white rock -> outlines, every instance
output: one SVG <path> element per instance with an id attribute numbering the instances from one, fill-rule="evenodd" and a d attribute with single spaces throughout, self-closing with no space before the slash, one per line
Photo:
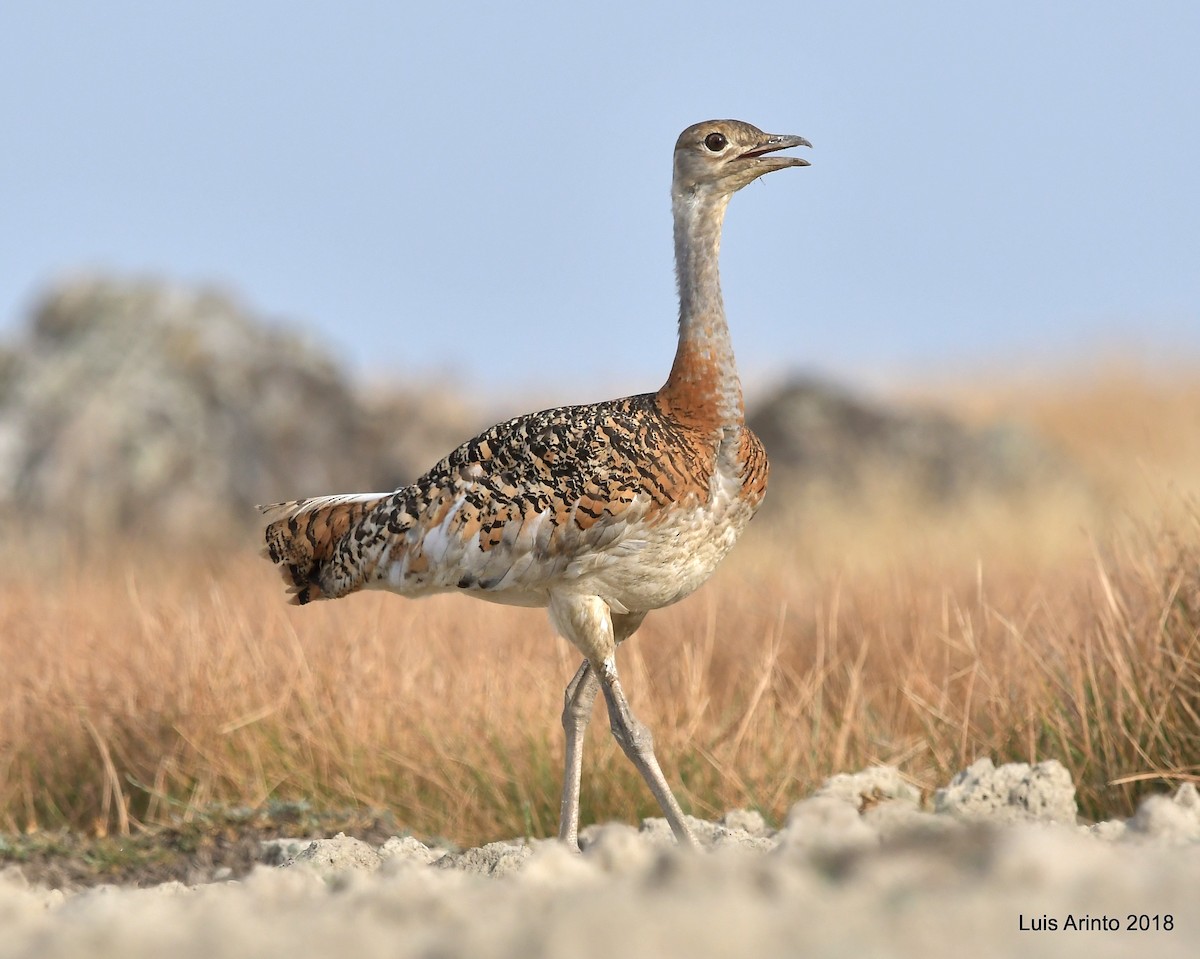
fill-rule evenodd
<path id="1" fill-rule="evenodd" d="M 372 872 L 378 869 L 382 863 L 382 858 L 370 845 L 356 838 L 346 837 L 342 832 L 332 839 L 314 840 L 306 848 L 284 863 L 284 867 L 298 866 L 310 869 L 328 877 L 359 871 Z"/>
<path id="2" fill-rule="evenodd" d="M 1077 817 L 1074 785 L 1067 770 L 1056 760 L 1048 760 L 1031 766 L 1025 763 L 1013 763 L 996 767 L 987 757 L 978 760 L 965 770 L 957 774 L 946 788 L 937 790 L 934 799 L 935 811 L 965 820 L 997 822 L 1045 821 L 1074 824 Z"/>

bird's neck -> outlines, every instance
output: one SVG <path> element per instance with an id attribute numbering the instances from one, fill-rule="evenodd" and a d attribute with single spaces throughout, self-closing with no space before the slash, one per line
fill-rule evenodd
<path id="1" fill-rule="evenodd" d="M 686 195 L 673 193 L 675 256 L 680 305 L 678 349 L 668 380 L 658 393 L 659 406 L 689 426 L 716 433 L 744 423 L 743 399 L 721 295 L 718 266 L 721 232 L 729 196 L 700 193 Z"/>

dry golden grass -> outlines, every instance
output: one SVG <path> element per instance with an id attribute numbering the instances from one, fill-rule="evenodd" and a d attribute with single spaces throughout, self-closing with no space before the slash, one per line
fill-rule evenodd
<path id="1" fill-rule="evenodd" d="M 1093 383 L 1092 413 L 1047 391 L 1044 405 L 1022 392 L 1026 418 L 1071 439 L 1084 463 L 1130 464 L 1102 481 L 1134 507 L 1090 512 L 1057 501 L 965 508 L 951 516 L 916 518 L 900 504 L 881 505 L 868 515 L 802 518 L 800 527 L 760 524 L 711 583 L 688 601 L 652 616 L 619 656 L 634 710 L 654 729 L 659 757 L 684 806 L 699 816 L 750 805 L 775 818 L 826 776 L 877 762 L 896 764 L 919 785 L 935 786 L 980 755 L 1007 762 L 1058 758 L 1073 772 L 1087 815 L 1127 814 L 1141 790 L 1200 776 L 1200 514 L 1186 492 L 1200 486 L 1200 429 L 1164 440 L 1151 423 L 1106 428 L 1138 407 L 1175 429 L 1200 417 L 1200 396 L 1186 387 L 1169 403 L 1157 383 L 1138 393 L 1121 380 L 1119 397 Z M 98 832 L 128 830 L 220 802 L 256 805 L 275 798 L 387 807 L 415 831 L 471 843 L 519 833 L 552 834 L 557 826 L 562 690 L 580 657 L 552 633 L 543 613 L 444 597 L 415 602 L 371 594 L 297 610 L 284 605 L 276 574 L 248 548 L 227 556 L 63 548 L 4 572 L 0 618 L 0 830 L 72 826 Z M 654 802 L 610 737 L 599 707 L 585 754 L 584 821 L 655 814 Z"/>

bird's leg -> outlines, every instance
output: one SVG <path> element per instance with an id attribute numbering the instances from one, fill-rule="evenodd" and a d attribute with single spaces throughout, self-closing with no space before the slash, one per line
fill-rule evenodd
<path id="1" fill-rule="evenodd" d="M 566 738 L 566 753 L 563 788 L 560 811 L 559 839 L 573 848 L 578 848 L 578 831 L 580 792 L 584 736 L 599 688 L 599 682 L 589 660 L 585 659 L 565 690 L 562 720 Z"/>
<path id="2" fill-rule="evenodd" d="M 610 655 L 595 669 L 599 674 L 599 681 L 604 693 L 613 734 L 622 749 L 641 774 L 658 802 L 680 845 L 696 848 L 698 843 L 686 822 L 681 808 L 668 785 L 653 751 L 653 738 L 650 730 L 633 716 L 618 679 L 614 656 Z"/>

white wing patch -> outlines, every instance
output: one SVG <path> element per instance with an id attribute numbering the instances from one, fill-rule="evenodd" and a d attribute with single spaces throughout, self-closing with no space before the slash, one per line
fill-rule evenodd
<path id="1" fill-rule="evenodd" d="M 467 501 L 466 491 L 460 493 L 450 507 L 442 521 L 435 526 L 425 529 L 418 544 L 432 567 L 439 566 L 446 561 L 448 553 L 458 554 L 462 551 L 463 545 L 461 538 L 453 529 L 455 520 Z M 415 532 L 420 527 L 413 527 Z"/>

